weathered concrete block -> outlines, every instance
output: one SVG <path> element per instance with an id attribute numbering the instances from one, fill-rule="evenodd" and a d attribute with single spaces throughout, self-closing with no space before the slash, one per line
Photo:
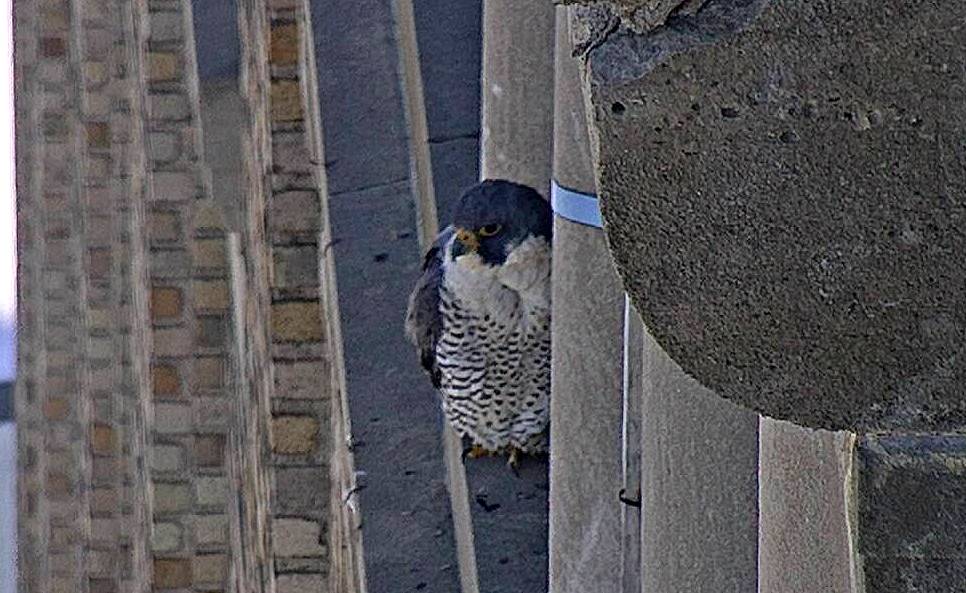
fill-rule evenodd
<path id="1" fill-rule="evenodd" d="M 150 93 L 148 102 L 150 118 L 154 120 L 179 121 L 188 119 L 191 115 L 191 110 L 186 96 L 181 93 Z"/>
<path id="2" fill-rule="evenodd" d="M 214 311 L 227 310 L 229 303 L 229 298 L 227 281 L 223 280 L 196 280 L 192 286 L 193 300 L 195 307 L 210 311 Z"/>
<path id="3" fill-rule="evenodd" d="M 320 385 L 319 377 L 324 375 L 329 365 L 313 361 L 309 362 L 277 363 L 275 367 L 274 377 L 276 397 L 300 399 L 321 399 L 329 396 L 324 386 Z"/>
<path id="4" fill-rule="evenodd" d="M 295 302 L 279 303 L 272 306 L 272 335 L 274 341 L 314 341 L 322 339 L 322 327 L 318 302 L 309 301 L 307 302 Z"/>
<path id="5" fill-rule="evenodd" d="M 153 321 L 170 321 L 174 319 L 180 319 L 183 309 L 183 297 L 180 289 L 173 287 L 155 287 L 151 289 L 149 306 L 151 316 Z"/>
<path id="6" fill-rule="evenodd" d="M 159 472 L 174 472 L 183 470 L 185 466 L 185 462 L 184 453 L 181 447 L 172 445 L 156 445 L 150 448 L 150 464 L 152 471 Z"/>
<path id="7" fill-rule="evenodd" d="M 324 575 L 310 574 L 286 574 L 280 575 L 276 578 L 276 590 L 280 593 L 315 593 L 319 591 L 325 590 L 326 577 Z"/>
<path id="8" fill-rule="evenodd" d="M 155 52 L 149 52 L 147 56 L 147 70 L 149 83 L 162 82 L 177 80 L 181 74 L 179 55 L 175 53 Z"/>
<path id="9" fill-rule="evenodd" d="M 270 231 L 305 232 L 318 230 L 321 222 L 319 210 L 319 197 L 315 192 L 303 191 L 294 191 L 276 194 L 271 201 L 268 227 Z"/>
<path id="10" fill-rule="evenodd" d="M 154 429 L 161 434 L 183 434 L 192 431 L 192 413 L 191 406 L 171 404 L 156 404 L 154 412 Z"/>
<path id="11" fill-rule="evenodd" d="M 156 172 L 152 174 L 153 191 L 152 196 L 155 200 L 176 201 L 184 201 L 196 197 L 198 190 L 197 181 L 194 175 L 182 172 L 170 171 L 172 172 Z"/>
<path id="12" fill-rule="evenodd" d="M 216 476 L 203 476 L 195 478 L 195 493 L 197 504 L 202 506 L 211 507 L 223 507 L 227 502 L 228 485 L 226 477 Z"/>
<path id="13" fill-rule="evenodd" d="M 696 14 L 672 19 L 645 36 L 623 28 L 604 33 L 588 47 L 586 70 L 592 100 L 600 189 L 608 239 L 627 289 L 659 344 L 690 373 L 716 392 L 770 416 L 822 428 L 956 428 L 966 423 L 966 357 L 961 356 L 966 339 L 966 277 L 963 197 L 966 193 L 966 150 L 957 139 L 966 134 L 965 51 L 957 24 L 966 16 L 966 4 L 899 1 L 814 2 L 799 0 L 782 2 L 710 1 Z"/>
<path id="14" fill-rule="evenodd" d="M 194 537 L 196 545 L 202 547 L 213 547 L 226 544 L 228 537 L 228 521 L 226 515 L 200 515 L 193 518 Z"/>
<path id="15" fill-rule="evenodd" d="M 317 287 L 319 282 L 318 269 L 318 249 L 313 245 L 287 248 L 277 248 L 273 250 L 275 285 L 280 288 Z"/>
<path id="16" fill-rule="evenodd" d="M 184 18 L 182 14 L 177 12 L 151 12 L 149 20 L 150 41 L 155 42 L 160 42 L 177 41 L 182 38 L 184 26 Z"/>
<path id="17" fill-rule="evenodd" d="M 202 467 L 212 467 L 223 466 L 225 462 L 225 453 L 226 435 L 215 434 L 213 435 L 199 435 L 195 437 L 193 451 L 195 464 Z"/>
<path id="18" fill-rule="evenodd" d="M 181 156 L 182 148 L 181 140 L 178 134 L 166 132 L 152 132 L 149 136 L 149 143 L 152 157 L 155 161 L 164 162 L 171 162 L 176 160 Z"/>
<path id="19" fill-rule="evenodd" d="M 273 122 L 297 121 L 303 119 L 303 111 L 301 90 L 297 81 L 278 80 L 272 82 L 270 94 L 270 115 Z"/>
<path id="20" fill-rule="evenodd" d="M 298 63 L 301 39 L 299 25 L 292 23 L 285 23 L 272 26 L 270 34 L 271 39 L 269 53 L 269 61 L 275 66 L 292 66 Z"/>
<path id="21" fill-rule="evenodd" d="M 321 476 L 319 470 L 315 468 L 276 468 L 276 491 L 274 501 L 276 512 L 280 515 L 297 515 L 317 517 L 321 517 L 327 510 L 325 506 L 327 494 L 319 486 L 327 476 Z"/>
<path id="22" fill-rule="evenodd" d="M 182 396 L 182 392 L 181 388 L 182 384 L 180 374 L 176 366 L 171 364 L 158 364 L 151 367 L 151 373 L 154 397 L 160 399 L 175 399 Z"/>

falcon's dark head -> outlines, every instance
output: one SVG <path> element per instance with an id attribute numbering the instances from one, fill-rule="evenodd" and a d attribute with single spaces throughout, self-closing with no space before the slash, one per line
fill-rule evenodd
<path id="1" fill-rule="evenodd" d="M 466 190 L 461 197 L 455 209 L 452 223 L 456 236 L 450 256 L 455 259 L 461 255 L 476 252 L 485 263 L 492 265 L 502 265 L 511 251 L 526 239 L 536 236 L 544 238 L 549 244 L 552 236 L 552 213 L 549 205 L 535 189 L 505 180 L 485 180 Z"/>

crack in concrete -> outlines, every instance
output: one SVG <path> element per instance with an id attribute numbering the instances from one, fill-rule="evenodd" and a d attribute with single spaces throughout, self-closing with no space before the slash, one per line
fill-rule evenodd
<path id="1" fill-rule="evenodd" d="M 591 83 L 596 86 L 608 86 L 640 79 L 669 57 L 697 46 L 714 44 L 735 35 L 748 27 L 761 13 L 770 0 L 683 0 L 663 23 L 645 33 L 636 32 L 623 22 L 586 42 L 583 54 L 589 70 Z M 600 11 L 588 12 L 576 9 L 573 17 L 585 31 L 600 30 L 601 15 Z"/>

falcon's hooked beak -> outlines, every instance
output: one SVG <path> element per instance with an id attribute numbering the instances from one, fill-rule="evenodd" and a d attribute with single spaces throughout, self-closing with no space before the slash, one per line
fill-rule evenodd
<path id="1" fill-rule="evenodd" d="M 453 245 L 452 254 L 454 260 L 462 255 L 476 252 L 480 246 L 479 238 L 471 231 L 461 228 L 456 228 L 456 240 Z"/>

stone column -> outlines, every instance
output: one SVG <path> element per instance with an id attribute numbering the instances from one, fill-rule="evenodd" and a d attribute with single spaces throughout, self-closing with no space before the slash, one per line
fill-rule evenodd
<path id="1" fill-rule="evenodd" d="M 624 318 L 624 296 L 601 229 L 572 221 L 558 214 L 554 216 L 554 250 L 552 280 L 552 363 L 550 503 L 550 592 L 620 591 L 621 563 L 621 504 L 617 498 L 622 485 L 622 341 Z M 596 189 L 577 60 L 572 55 L 566 7 L 557 8 L 554 101 L 554 181 L 561 187 L 594 197 Z M 593 542 L 593 554 L 587 554 L 588 542 Z"/>
<path id="2" fill-rule="evenodd" d="M 481 179 L 503 178 L 530 186 L 548 198 L 552 153 L 551 137 L 553 126 L 553 78 L 554 9 L 548 2 L 535 2 L 528 0 L 484 0 L 483 17 L 483 47 L 481 97 L 482 104 L 481 149 Z"/>
<path id="3" fill-rule="evenodd" d="M 149 169 L 152 183 L 149 212 L 150 309 L 152 326 L 152 381 L 154 405 L 151 477 L 155 502 L 152 536 L 154 590 L 194 587 L 214 591 L 226 591 L 231 570 L 227 449 L 236 384 L 229 375 L 231 353 L 234 347 L 225 223 L 220 209 L 213 200 L 204 155 L 197 60 L 190 0 L 172 2 L 148 1 L 149 36 L 142 47 L 147 70 Z"/>
<path id="4" fill-rule="evenodd" d="M 761 591 L 829 590 L 834 591 L 956 590 L 966 574 L 961 433 L 966 422 L 962 385 L 966 374 L 966 307 L 962 197 L 966 194 L 962 147 L 954 141 L 966 131 L 964 51 L 958 24 L 966 15 L 963 4 L 911 5 L 900 1 L 817 4 L 796 0 L 785 2 L 707 2 L 695 13 L 682 9 L 653 29 L 606 10 L 587 14 L 587 77 L 599 150 L 596 164 L 609 242 L 623 280 L 656 343 L 707 391 L 767 415 L 808 427 L 858 433 L 820 433 L 765 420 L 761 445 Z M 660 517 L 645 510 L 645 526 Z"/>

